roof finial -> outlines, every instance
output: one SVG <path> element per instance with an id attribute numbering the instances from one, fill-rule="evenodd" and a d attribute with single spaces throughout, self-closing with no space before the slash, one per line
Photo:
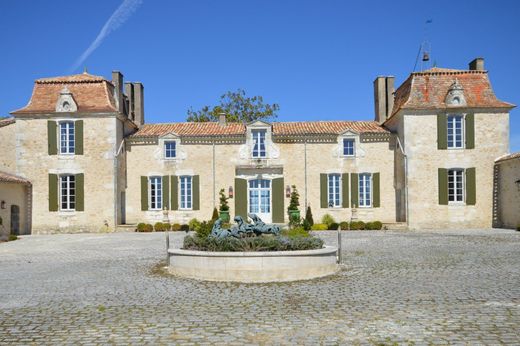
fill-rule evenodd
<path id="1" fill-rule="evenodd" d="M 88 74 L 88 71 L 86 66 L 84 66 L 84 70 L 83 74 Z"/>

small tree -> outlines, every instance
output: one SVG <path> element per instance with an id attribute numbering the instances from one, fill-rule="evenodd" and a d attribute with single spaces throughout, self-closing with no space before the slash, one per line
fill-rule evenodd
<path id="1" fill-rule="evenodd" d="M 213 210 L 212 216 L 211 220 L 214 221 L 218 219 L 219 217 L 218 211 L 216 207 Z"/>
<path id="2" fill-rule="evenodd" d="M 305 219 L 310 226 L 313 226 L 314 224 L 311 208 L 312 207 L 308 206 L 306 212 Z"/>
<path id="3" fill-rule="evenodd" d="M 292 211 L 297 211 L 300 204 L 299 203 L 299 194 L 297 190 L 295 185 L 292 185 L 292 191 L 290 197 L 290 203 L 288 207 L 288 211 L 289 213 Z"/>
<path id="4" fill-rule="evenodd" d="M 220 195 L 220 211 L 229 211 L 228 198 L 225 194 L 225 190 L 223 189 L 221 189 L 219 193 Z"/>

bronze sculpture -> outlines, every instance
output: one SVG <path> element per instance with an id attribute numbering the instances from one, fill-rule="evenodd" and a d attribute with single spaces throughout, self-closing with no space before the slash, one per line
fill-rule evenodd
<path id="1" fill-rule="evenodd" d="M 269 234 L 280 235 L 280 227 L 276 225 L 269 224 L 265 224 L 256 214 L 248 214 L 249 218 L 251 218 L 253 222 L 252 224 L 248 223 L 240 216 L 235 216 L 234 221 L 238 224 L 230 229 L 222 228 L 222 220 L 219 219 L 215 221 L 210 236 L 219 239 L 223 239 L 231 236 L 237 238 L 249 236 L 260 236 L 263 234 Z"/>

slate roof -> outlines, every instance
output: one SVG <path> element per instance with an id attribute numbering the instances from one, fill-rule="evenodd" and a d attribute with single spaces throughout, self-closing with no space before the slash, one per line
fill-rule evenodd
<path id="1" fill-rule="evenodd" d="M 67 86 L 78 107 L 78 112 L 113 112 L 117 111 L 114 95 L 114 88 L 111 82 L 102 77 L 85 73 L 67 76 L 37 79 L 35 82 L 32 95 L 28 104 L 22 108 L 11 112 L 11 114 L 54 113 L 59 95 L 64 86 Z"/>
<path id="2" fill-rule="evenodd" d="M 0 171 L 0 182 L 15 183 L 29 185 L 31 184 L 29 180 L 26 179 L 6 172 Z"/>
<path id="3" fill-rule="evenodd" d="M 388 133 L 390 132 L 374 121 L 306 121 L 304 122 L 275 122 L 271 123 L 273 135 L 338 135 L 348 130 L 359 133 Z M 183 123 L 145 124 L 135 133 L 131 137 L 135 138 L 161 136 L 171 133 L 181 136 L 205 137 L 210 136 L 238 136 L 245 135 L 246 131 L 246 125 L 242 123 L 228 123 L 223 126 L 216 122 L 187 122 Z"/>
<path id="4" fill-rule="evenodd" d="M 520 152 L 516 152 L 518 153 L 514 153 L 500 157 L 495 160 L 496 163 L 502 162 L 507 160 L 516 159 L 520 159 Z"/>
<path id="5" fill-rule="evenodd" d="M 516 105 L 499 100 L 494 93 L 488 75 L 487 71 L 475 70 L 459 70 L 434 67 L 425 71 L 412 73 L 406 81 L 395 91 L 394 104 L 392 115 L 403 109 L 435 109 L 452 108 L 452 106 L 447 107 L 444 101 L 448 92 L 449 87 L 457 80 L 462 85 L 467 105 L 463 107 L 480 108 L 512 108 Z"/>

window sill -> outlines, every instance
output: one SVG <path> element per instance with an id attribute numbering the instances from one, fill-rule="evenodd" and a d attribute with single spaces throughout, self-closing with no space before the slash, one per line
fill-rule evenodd
<path id="1" fill-rule="evenodd" d="M 448 202 L 448 206 L 453 206 L 455 207 L 464 206 L 468 205 L 464 202 Z"/>

